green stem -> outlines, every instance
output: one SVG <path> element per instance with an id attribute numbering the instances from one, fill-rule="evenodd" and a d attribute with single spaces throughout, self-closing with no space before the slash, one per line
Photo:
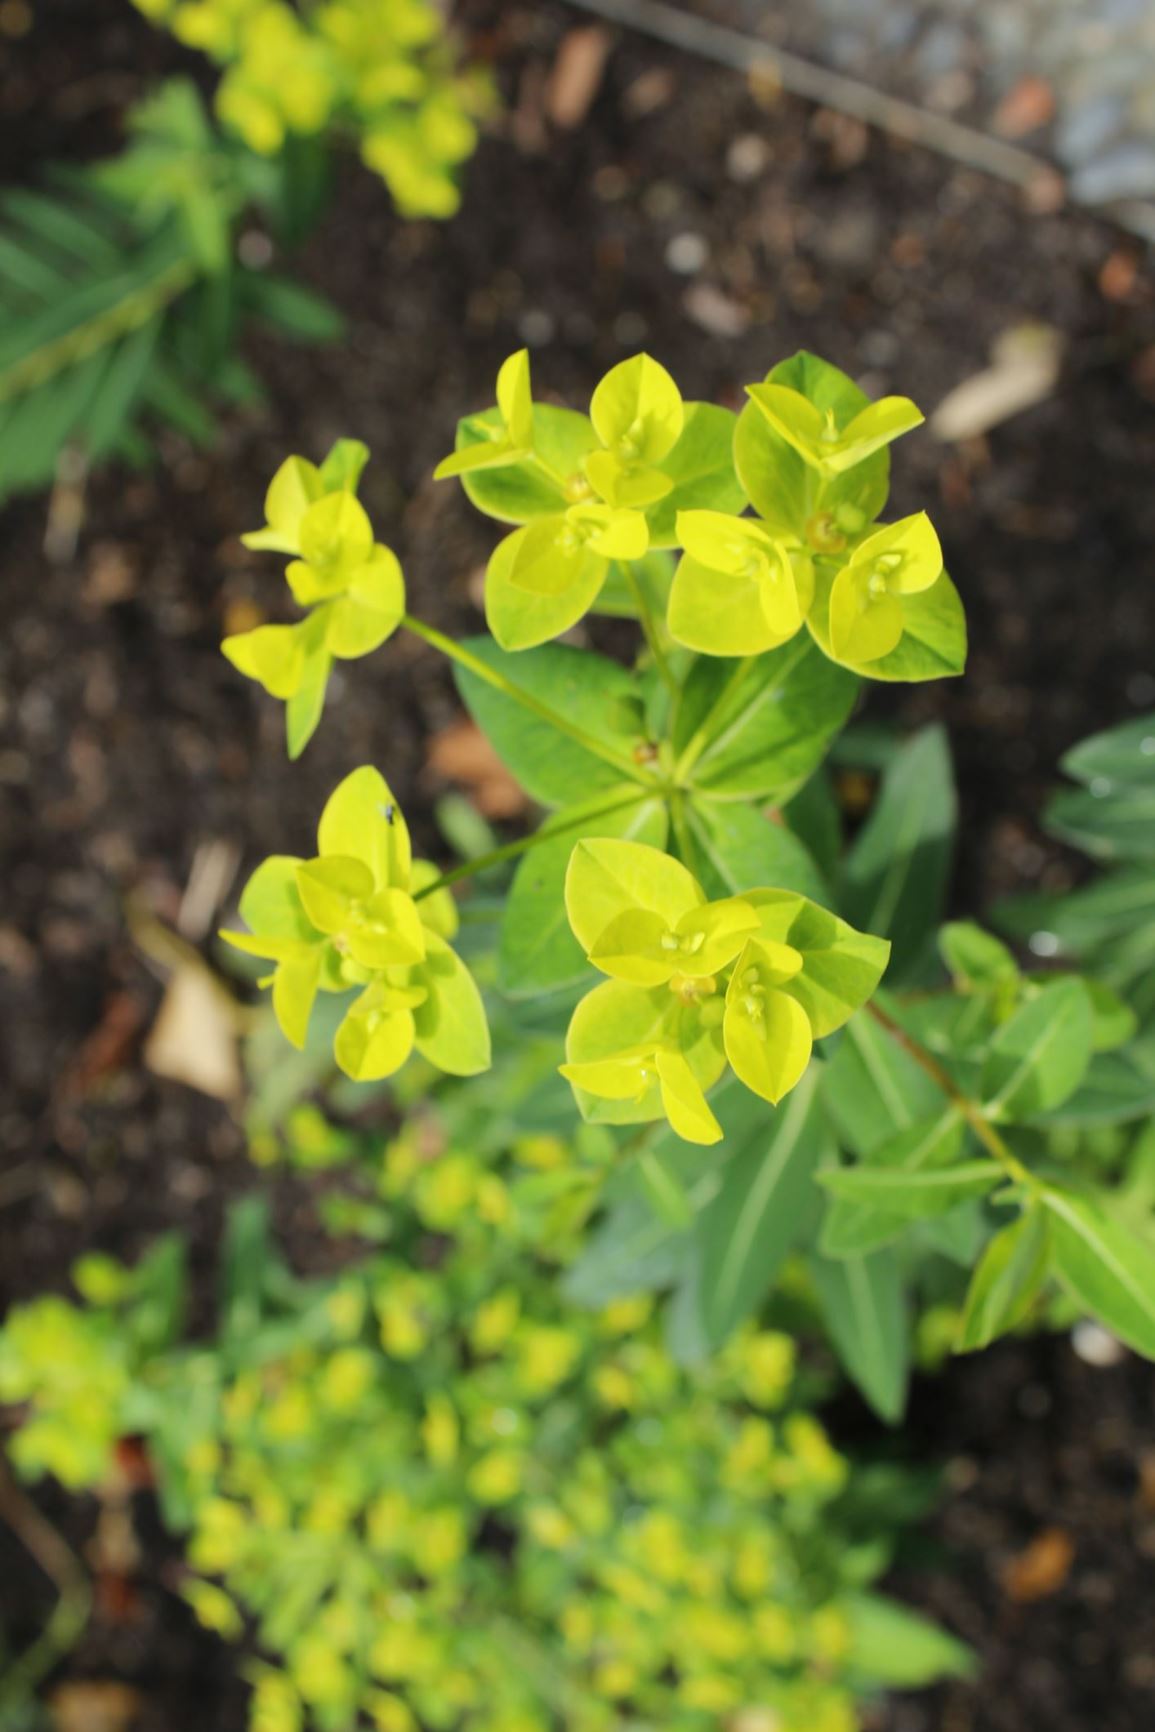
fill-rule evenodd
<path id="1" fill-rule="evenodd" d="M 543 459 L 536 451 L 532 451 L 527 454 L 529 462 L 538 468 L 561 492 L 563 496 L 563 510 L 565 503 L 565 493 L 568 477 L 564 476 Z"/>
<path id="2" fill-rule="evenodd" d="M 400 623 L 415 635 L 554 729 L 634 782 L 648 788 L 658 785 L 655 779 L 631 757 L 588 733 L 517 685 L 445 634 L 406 613 Z"/>
<path id="3" fill-rule="evenodd" d="M 675 790 L 669 797 L 669 811 L 676 844 L 683 863 L 691 873 L 701 876 L 697 870 L 695 857 L 696 851 L 685 810 L 684 800 L 680 791 Z"/>
<path id="4" fill-rule="evenodd" d="M 441 874 L 437 879 L 414 893 L 413 900 L 417 902 L 439 890 L 521 855 L 554 838 L 595 823 L 600 819 L 640 804 L 642 796 L 634 792 L 629 797 L 553 825 L 548 822 L 528 835 L 493 849 Z"/>
<path id="5" fill-rule="evenodd" d="M 981 1105 L 965 1093 L 938 1059 L 874 1001 L 865 1006 L 869 1014 L 908 1054 L 934 1082 L 970 1127 L 981 1144 L 1003 1167 L 1014 1182 L 1036 1192 L 1041 1188 L 1037 1179 L 1018 1159 L 986 1115 Z"/>
<path id="6" fill-rule="evenodd" d="M 671 670 L 647 594 L 631 562 L 625 561 L 619 563 L 638 611 L 639 621 L 651 655 L 672 702 L 676 704 L 680 696 L 680 687 Z"/>
<path id="7" fill-rule="evenodd" d="M 695 766 L 711 739 L 711 731 L 718 713 L 746 678 L 758 659 L 753 655 L 740 660 L 680 756 L 675 767 L 675 776 L 680 783 L 684 783 L 685 778 Z"/>

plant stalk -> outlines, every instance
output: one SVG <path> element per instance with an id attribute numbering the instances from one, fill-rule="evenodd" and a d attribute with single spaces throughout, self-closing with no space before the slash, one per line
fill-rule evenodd
<path id="1" fill-rule="evenodd" d="M 626 798 L 609 803 L 603 807 L 557 824 L 547 823 L 528 835 L 498 847 L 443 873 L 434 881 L 414 893 L 413 900 L 418 902 L 439 890 L 521 855 L 554 838 L 585 827 L 599 819 L 640 804 L 643 797 L 640 793 L 633 793 Z"/>
<path id="2" fill-rule="evenodd" d="M 527 692 L 442 632 L 409 614 L 404 614 L 401 624 L 429 645 L 486 683 L 591 754 L 608 764 L 628 779 L 648 789 L 658 785 L 656 779 L 631 757 L 593 736 Z"/>
<path id="3" fill-rule="evenodd" d="M 965 1093 L 938 1059 L 892 1017 L 874 1001 L 864 1007 L 873 1018 L 908 1054 L 924 1071 L 957 1110 L 983 1146 L 1004 1168 L 1013 1181 L 1033 1191 L 1040 1190 L 1039 1181 L 1019 1160 L 987 1117 L 980 1104 Z"/>
<path id="4" fill-rule="evenodd" d="M 645 589 L 634 570 L 632 562 L 624 561 L 620 565 L 638 611 L 638 617 L 648 648 L 673 705 L 677 703 L 681 694 L 680 687 L 672 672 Z"/>
<path id="5" fill-rule="evenodd" d="M 675 767 L 675 776 L 680 784 L 684 784 L 685 778 L 696 765 L 711 740 L 711 729 L 718 713 L 744 681 L 757 662 L 757 656 L 748 656 L 739 661 L 701 723 L 682 752 Z"/>

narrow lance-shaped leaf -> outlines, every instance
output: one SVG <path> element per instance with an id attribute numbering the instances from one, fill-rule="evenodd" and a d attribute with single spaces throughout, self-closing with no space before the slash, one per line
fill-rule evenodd
<path id="1" fill-rule="evenodd" d="M 1050 1260 L 1050 1241 L 1047 1216 L 1036 1206 L 996 1234 L 987 1246 L 969 1285 L 955 1348 L 961 1353 L 982 1349 L 1023 1322 L 1036 1301 L 1047 1276 Z"/>
<path id="2" fill-rule="evenodd" d="M 957 809 L 950 758 L 943 730 L 934 726 L 917 735 L 894 755 L 872 811 L 847 858 L 844 874 L 843 913 L 859 928 L 890 937 L 893 948 L 888 980 L 895 985 L 905 985 L 923 976 L 941 913 L 952 860 Z"/>
<path id="3" fill-rule="evenodd" d="M 817 1072 L 812 1072 L 777 1110 L 765 1114 L 764 1129 L 736 1153 L 727 1166 L 720 1191 L 699 1217 L 696 1236 L 701 1249 L 701 1310 L 710 1346 L 717 1348 L 766 1295 L 817 1200 L 812 1176 L 830 1141 L 817 1100 Z"/>
<path id="4" fill-rule="evenodd" d="M 846 1371 L 881 1418 L 892 1423 L 898 1420 L 904 1408 L 909 1370 L 909 1347 L 902 1276 L 897 1260 L 885 1251 L 870 1256 L 834 1261 L 813 1254 L 809 1263 L 832 1340 Z"/>
<path id="5" fill-rule="evenodd" d="M 1086 1310 L 1131 1347 L 1149 1359 L 1155 1359 L 1155 1238 L 1142 1237 L 1113 1218 L 1097 1200 L 1048 1188 L 1041 1199 L 1050 1217 L 1055 1271 L 1062 1283 Z"/>
<path id="6" fill-rule="evenodd" d="M 664 804 L 654 799 L 629 801 L 629 789 L 623 785 L 621 808 L 583 816 L 577 810 L 562 811 L 556 818 L 557 836 L 550 837 L 547 830 L 520 863 L 505 903 L 499 948 L 500 983 L 507 993 L 525 995 L 554 990 L 582 979 L 590 971 L 586 956 L 570 930 L 564 898 L 565 873 L 575 844 L 584 837 L 618 837 L 662 848 L 666 843 L 668 823 Z"/>
<path id="7" fill-rule="evenodd" d="M 855 1678 L 868 1679 L 890 1688 L 919 1689 L 943 1677 L 971 1677 L 977 1668 L 974 1654 L 963 1643 L 906 1607 L 876 1594 L 854 1594 L 845 1608 L 850 1628 L 849 1664 Z"/>
<path id="8" fill-rule="evenodd" d="M 519 653 L 506 653 L 488 638 L 467 639 L 465 647 L 513 684 L 590 735 L 628 756 L 643 740 L 642 702 L 637 683 L 625 669 L 601 656 L 555 644 Z M 554 732 L 544 720 L 530 717 L 519 702 L 468 671 L 457 670 L 458 685 L 468 710 L 530 796 L 549 806 L 567 805 L 578 792 L 584 798 L 619 789 L 624 775 L 565 734 Z"/>
<path id="9" fill-rule="evenodd" d="M 916 1171 L 865 1166 L 829 1169 L 820 1176 L 821 1184 L 837 1196 L 868 1204 L 905 1218 L 914 1219 L 943 1213 L 972 1198 L 989 1193 L 1004 1175 L 1004 1169 L 994 1160 L 978 1159 L 947 1167 Z"/>
<path id="10" fill-rule="evenodd" d="M 991 1118 L 1010 1122 L 1028 1120 L 1055 1107 L 1073 1093 L 1088 1068 L 1093 1046 L 1093 1016 L 1089 995 L 1080 980 L 1068 979 L 1047 987 L 1026 1002 L 996 1034 L 983 1069 L 982 1094 Z"/>
<path id="11" fill-rule="evenodd" d="M 904 1181 L 907 1175 L 946 1166 L 955 1160 L 963 1145 L 963 1123 L 954 1109 L 923 1119 L 870 1148 L 865 1165 L 850 1170 L 855 1173 L 894 1170 L 896 1179 Z M 910 1215 L 881 1200 L 834 1196 L 824 1218 L 820 1246 L 824 1255 L 838 1257 L 858 1255 L 875 1249 L 899 1236 L 909 1228 Z M 829 1190 L 827 1172 L 820 1177 Z"/>

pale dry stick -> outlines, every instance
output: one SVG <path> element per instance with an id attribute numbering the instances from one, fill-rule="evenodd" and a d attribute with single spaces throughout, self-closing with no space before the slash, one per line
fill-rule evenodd
<path id="1" fill-rule="evenodd" d="M 576 8 L 744 74 L 767 72 L 785 91 L 850 116 L 890 134 L 931 149 L 963 165 L 1025 189 L 1061 179 L 1056 168 L 1043 157 L 903 99 L 889 95 L 864 82 L 833 71 L 745 33 L 696 16 L 662 0 L 568 0 Z"/>

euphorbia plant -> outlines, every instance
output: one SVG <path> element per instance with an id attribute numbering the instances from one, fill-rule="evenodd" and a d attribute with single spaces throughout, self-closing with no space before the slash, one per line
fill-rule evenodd
<path id="1" fill-rule="evenodd" d="M 489 561 L 484 599 L 489 634 L 459 642 L 405 612 L 401 576 L 355 499 L 362 449 L 345 442 L 320 468 L 291 457 L 273 482 L 257 544 L 300 555 L 286 576 L 307 620 L 228 640 L 230 659 L 288 701 L 291 751 L 299 752 L 319 719 L 330 656 L 364 654 L 401 628 L 450 658 L 470 713 L 545 816 L 533 833 L 448 872 L 406 880 L 353 869 L 369 843 L 345 835 L 334 859 L 278 865 L 278 887 L 300 898 L 309 927 L 242 941 L 312 987 L 359 990 L 336 1042 L 337 1063 L 359 1081 L 393 1073 L 414 1045 L 444 1069 L 471 1073 L 487 1062 L 478 1002 L 448 943 L 446 892 L 453 881 L 508 860 L 517 862 L 502 915 L 495 984 L 509 999 L 554 997 L 573 1013 L 559 1066 L 585 1119 L 621 1127 L 660 1216 L 687 1236 L 675 1284 L 689 1343 L 714 1346 L 759 1299 L 791 1249 L 805 1250 L 834 1342 L 872 1401 L 890 1415 L 902 1406 L 912 1272 L 932 1256 L 976 1272 L 957 1344 L 973 1348 L 1034 1314 L 1052 1276 L 1141 1350 L 1155 1352 L 1151 1249 L 1100 1223 L 1100 1206 L 1035 1159 L 1049 1118 L 1135 1029 L 1129 1008 L 1083 980 L 1034 978 L 975 927 L 946 928 L 940 942 L 952 981 L 941 996 L 935 954 L 953 813 L 948 760 L 933 733 L 904 749 L 845 862 L 823 761 L 866 681 L 924 681 L 962 672 L 967 642 L 962 608 L 926 513 L 885 522 L 891 443 L 922 420 L 908 398 L 871 402 L 844 373 L 806 353 L 776 366 L 740 412 L 684 400 L 668 372 L 647 355 L 621 362 L 594 390 L 587 414 L 534 399 L 524 350 L 502 366 L 494 406 L 464 418 L 438 476 L 458 478 L 474 505 L 509 528 Z M 632 668 L 562 636 L 597 612 L 635 620 L 642 635 Z M 273 994 L 286 1034 L 303 1039 L 303 987 Z M 241 911 L 258 930 L 260 894 L 250 885 Z M 393 797 L 377 783 L 376 807 L 401 824 Z M 393 950 L 420 931 L 423 961 Z M 722 1140 L 724 1166 L 693 1149 Z M 610 1241 L 632 1244 L 610 1217 Z"/>
<path id="2" fill-rule="evenodd" d="M 666 369 L 644 354 L 615 366 L 593 393 L 588 416 L 532 400 L 528 353 L 519 351 L 500 370 L 496 407 L 465 419 L 438 476 L 458 476 L 476 505 L 516 528 L 499 544 L 487 571 L 486 610 L 493 637 L 460 644 L 406 614 L 402 572 L 355 496 L 367 452 L 343 440 L 320 466 L 291 456 L 269 486 L 265 528 L 245 537 L 247 545 L 293 555 L 286 581 L 307 617 L 297 625 L 267 625 L 224 642 L 235 666 L 286 702 L 290 754 L 298 755 L 319 721 L 331 659 L 374 650 L 403 625 L 454 661 L 466 700 L 533 797 L 560 812 L 507 852 L 526 854 L 511 896 L 502 942 L 503 985 L 517 993 L 572 985 L 591 963 L 612 978 L 575 1011 L 566 1066 L 586 1116 L 631 1123 L 667 1116 L 690 1141 L 721 1136 L 704 1096 L 729 1064 L 753 1091 L 776 1103 L 804 1074 L 814 1040 L 841 1026 L 879 984 L 889 947 L 826 912 L 823 877 L 799 837 L 777 817 L 819 763 L 854 702 L 857 669 L 885 678 L 924 678 L 961 669 L 966 643 L 961 608 L 925 515 L 878 528 L 887 489 L 888 443 L 921 419 L 905 398 L 871 405 L 845 375 L 807 355 L 776 368 L 742 414 L 684 400 Z M 364 985 L 364 941 L 314 920 L 298 957 L 267 950 L 279 978 Z M 587 650 L 549 644 L 594 609 L 637 617 L 646 636 L 643 658 L 632 672 Z M 293 866 L 301 896 L 318 894 L 309 874 L 346 872 L 356 904 L 406 889 L 383 881 L 357 895 L 348 864 Z M 357 1077 L 381 1074 L 380 1062 L 343 1040 L 338 1058 Z M 318 975 L 321 932 L 341 949 L 340 967 Z M 303 1038 L 303 1014 L 278 1012 L 289 1038 Z"/>

